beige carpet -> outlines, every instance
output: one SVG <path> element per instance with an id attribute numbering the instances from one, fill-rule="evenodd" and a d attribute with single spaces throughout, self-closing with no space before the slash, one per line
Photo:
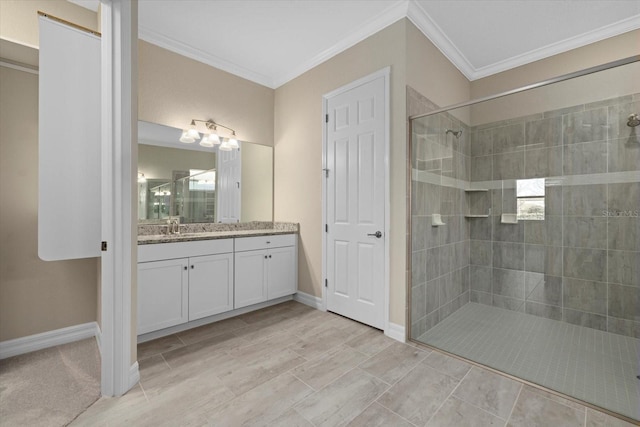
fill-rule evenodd
<path id="1" fill-rule="evenodd" d="M 100 360 L 96 340 L 92 338 L 10 358 L 0 361 L 0 426 L 64 426 L 68 424 L 100 397 Z"/>

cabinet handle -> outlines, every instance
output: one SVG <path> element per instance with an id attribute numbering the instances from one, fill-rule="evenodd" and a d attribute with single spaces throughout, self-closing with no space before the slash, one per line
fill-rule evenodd
<path id="1" fill-rule="evenodd" d="M 270 256 L 269 254 L 269 258 L 272 258 L 271 254 Z"/>
<path id="2" fill-rule="evenodd" d="M 264 258 L 267 259 L 268 257 L 269 256 L 265 255 Z"/>
<path id="3" fill-rule="evenodd" d="M 266 244 L 270 244 L 271 242 L 270 241 L 266 241 Z"/>
<path id="4" fill-rule="evenodd" d="M 191 265 L 191 269 L 194 269 L 194 265 Z"/>
<path id="5" fill-rule="evenodd" d="M 189 268 L 186 266 L 184 266 L 183 269 L 186 270 Z"/>

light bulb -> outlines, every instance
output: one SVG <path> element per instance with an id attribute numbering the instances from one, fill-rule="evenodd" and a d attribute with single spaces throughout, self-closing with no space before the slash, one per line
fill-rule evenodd
<path id="1" fill-rule="evenodd" d="M 239 148 L 239 144 L 235 136 L 232 136 L 232 137 L 228 139 L 228 143 L 231 148 L 233 149 L 237 149 Z"/>
<path id="2" fill-rule="evenodd" d="M 232 151 L 233 148 L 230 145 L 228 140 L 224 140 L 219 147 L 219 150 L 224 151 Z"/>
<path id="3" fill-rule="evenodd" d="M 189 136 L 189 131 L 184 129 L 179 140 L 180 142 L 185 143 L 191 143 L 195 142 L 195 139 L 193 137 Z"/>
<path id="4" fill-rule="evenodd" d="M 209 139 L 213 144 L 217 145 L 221 143 L 220 138 L 215 129 L 209 134 Z"/>
<path id="5" fill-rule="evenodd" d="M 205 147 L 213 147 L 214 143 L 213 142 L 208 135 L 205 135 L 200 142 L 199 145 Z"/>
<path id="6" fill-rule="evenodd" d="M 200 139 L 200 135 L 196 128 L 195 121 L 193 120 L 192 119 L 190 127 L 187 132 L 188 136 L 194 139 L 195 140 Z"/>

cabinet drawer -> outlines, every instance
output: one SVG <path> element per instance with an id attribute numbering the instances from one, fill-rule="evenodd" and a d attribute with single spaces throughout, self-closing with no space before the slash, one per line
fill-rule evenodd
<path id="1" fill-rule="evenodd" d="M 221 254 L 233 252 L 233 239 L 229 238 L 219 239 L 171 243 L 151 244 L 138 246 L 138 262 L 146 262 L 167 259 L 171 259 L 196 256 Z"/>
<path id="2" fill-rule="evenodd" d="M 295 245 L 297 237 L 297 234 L 286 234 L 284 235 L 279 235 L 261 236 L 253 237 L 235 238 L 235 252 L 244 251 L 266 249 L 278 247 L 291 246 Z"/>

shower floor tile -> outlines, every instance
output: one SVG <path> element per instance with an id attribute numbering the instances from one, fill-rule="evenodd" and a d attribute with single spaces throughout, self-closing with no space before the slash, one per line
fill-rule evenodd
<path id="1" fill-rule="evenodd" d="M 469 303 L 417 339 L 418 341 L 532 382 L 635 419 L 640 420 L 640 381 L 636 376 L 640 374 L 640 340 L 633 338 L 504 309 L 475 303 Z"/>

